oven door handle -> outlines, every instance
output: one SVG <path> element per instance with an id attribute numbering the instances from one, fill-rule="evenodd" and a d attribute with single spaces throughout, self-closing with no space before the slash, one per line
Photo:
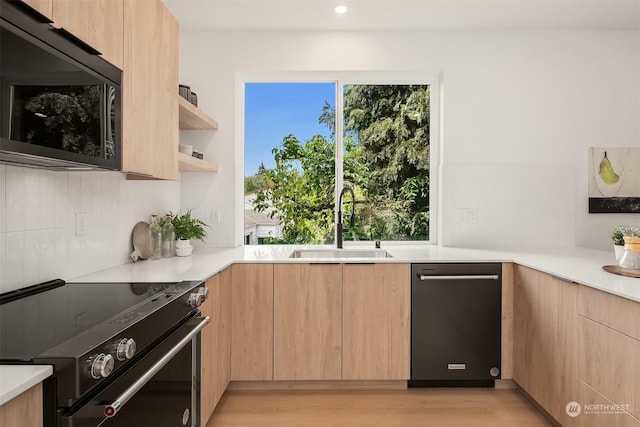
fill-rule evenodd
<path id="1" fill-rule="evenodd" d="M 117 398 L 111 403 L 104 406 L 104 415 L 108 418 L 115 416 L 134 395 L 141 389 L 179 352 L 209 323 L 210 317 L 207 316 L 190 332 L 182 339 L 144 374 L 140 377 Z"/>

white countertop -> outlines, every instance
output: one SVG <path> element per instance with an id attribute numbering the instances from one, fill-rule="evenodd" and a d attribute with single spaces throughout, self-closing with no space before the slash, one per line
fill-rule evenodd
<path id="1" fill-rule="evenodd" d="M 0 365 L 0 406 L 4 404 L 25 391 L 44 380 L 52 374 L 52 366 L 46 365 Z"/>
<path id="2" fill-rule="evenodd" d="M 369 262 L 406 262 L 410 263 L 423 262 L 513 262 L 539 270 L 563 279 L 588 286 L 629 299 L 640 302 L 640 279 L 625 277 L 606 272 L 602 269 L 603 265 L 616 264 L 613 250 L 609 252 L 580 248 L 531 251 L 471 249 L 446 247 L 431 245 L 389 244 L 382 246 L 394 257 L 386 258 L 365 259 Z M 294 259 L 288 258 L 294 249 L 305 248 L 309 246 L 273 245 L 259 245 L 224 249 L 206 248 L 195 249 L 191 257 L 177 257 L 165 259 L 140 261 L 134 264 L 126 264 L 69 280 L 75 282 L 175 282 L 185 280 L 203 280 L 222 270 L 233 263 L 251 263 L 262 262 L 275 263 L 328 262 L 362 263 L 364 259 Z M 350 245 L 345 247 L 363 247 Z"/>
<path id="3" fill-rule="evenodd" d="M 640 280 L 611 274 L 602 270 L 602 266 L 615 263 L 613 251 L 608 252 L 579 248 L 564 250 L 555 249 L 543 251 L 492 250 L 456 248 L 428 245 L 390 244 L 383 246 L 393 258 L 359 259 L 289 259 L 292 250 L 308 247 L 283 245 L 248 246 L 224 249 L 204 248 L 195 249 L 192 256 L 143 261 L 133 264 L 127 264 L 75 278 L 68 282 L 176 282 L 186 280 L 204 280 L 234 263 L 260 263 L 338 262 L 351 263 L 374 262 L 378 263 L 454 262 L 513 262 L 536 269 L 560 278 L 602 290 L 609 293 L 640 302 Z M 26 390 L 52 374 L 52 366 L 22 366 L 0 366 L 0 405 Z M 363 247 L 350 245 L 346 247 Z"/>

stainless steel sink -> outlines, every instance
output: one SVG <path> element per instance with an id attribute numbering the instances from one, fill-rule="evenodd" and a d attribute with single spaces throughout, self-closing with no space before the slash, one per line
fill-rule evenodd
<path id="1" fill-rule="evenodd" d="M 384 249 L 336 249 L 332 248 L 330 249 L 298 249 L 293 251 L 289 258 L 333 258 L 337 259 L 354 258 L 389 258 L 393 257 Z"/>

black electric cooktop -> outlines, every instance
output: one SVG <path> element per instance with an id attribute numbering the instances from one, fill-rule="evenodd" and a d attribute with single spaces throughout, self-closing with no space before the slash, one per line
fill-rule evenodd
<path id="1" fill-rule="evenodd" d="M 29 361 L 38 357 L 72 356 L 82 354 L 87 351 L 98 342 L 104 341 L 126 329 L 139 319 L 147 316 L 195 287 L 193 282 L 140 284 L 136 283 L 65 283 L 62 280 L 29 287 L 27 292 L 14 291 L 0 295 L 0 361 L 10 362 Z M 38 286 L 46 290 L 38 292 Z"/>

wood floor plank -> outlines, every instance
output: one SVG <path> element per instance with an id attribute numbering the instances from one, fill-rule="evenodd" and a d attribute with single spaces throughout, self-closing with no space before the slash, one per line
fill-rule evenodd
<path id="1" fill-rule="evenodd" d="M 463 427 L 501 427 L 532 427 L 553 425 L 517 390 L 475 389 L 411 389 L 382 391 L 377 390 L 339 391 L 227 391 L 206 427 L 392 427 L 420 427 L 424 426 Z"/>

